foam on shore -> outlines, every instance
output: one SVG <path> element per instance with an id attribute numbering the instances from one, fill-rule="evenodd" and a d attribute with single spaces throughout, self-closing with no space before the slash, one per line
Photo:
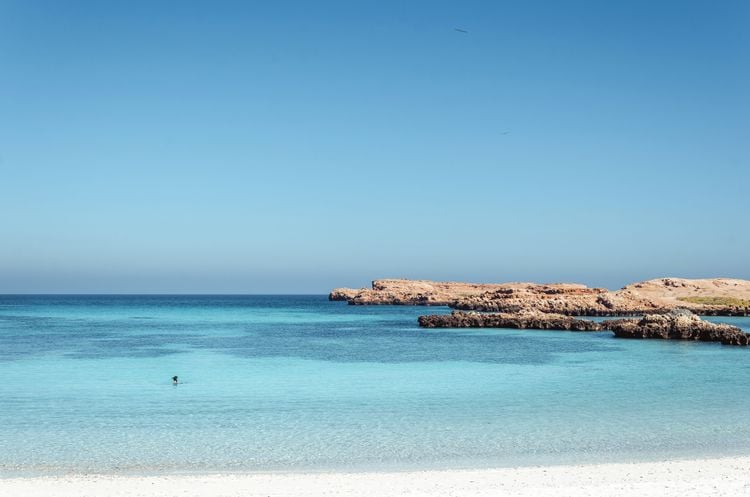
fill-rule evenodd
<path id="1" fill-rule="evenodd" d="M 19 497 L 125 497 L 236 497 L 271 496 L 280 497 L 313 496 L 341 497 L 348 496 L 480 496 L 495 497 L 505 495 L 536 497 L 635 496 L 730 496 L 750 494 L 750 481 L 746 478 L 750 467 L 750 457 L 737 457 L 638 463 L 535 467 L 480 470 L 459 470 L 404 472 L 318 473 L 282 473 L 142 476 L 84 475 L 49 477 L 0 479 L 0 495 Z"/>

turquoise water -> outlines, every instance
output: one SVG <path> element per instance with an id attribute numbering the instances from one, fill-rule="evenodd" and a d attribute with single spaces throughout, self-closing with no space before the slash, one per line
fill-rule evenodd
<path id="1" fill-rule="evenodd" d="M 750 349 L 698 343 L 617 340 L 611 334 L 500 330 L 423 330 L 416 326 L 416 317 L 423 312 L 449 312 L 444 308 L 350 306 L 318 296 L 0 296 L 0 471 L 1 475 L 78 472 L 139 472 L 369 469 L 470 467 L 629 460 L 750 453 L 750 432 L 745 421 L 750 405 L 744 387 L 750 380 Z M 716 318 L 750 330 L 749 318 Z M 174 387 L 169 378 L 177 373 L 184 383 Z"/>

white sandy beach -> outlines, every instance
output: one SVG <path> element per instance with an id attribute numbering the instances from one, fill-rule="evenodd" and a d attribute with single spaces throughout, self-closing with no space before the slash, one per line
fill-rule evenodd
<path id="1" fill-rule="evenodd" d="M 638 463 L 467 470 L 372 473 L 304 473 L 150 476 L 118 476 L 98 475 L 0 479 L 0 495 L 11 497 L 172 497 L 327 496 L 501 496 L 505 495 L 537 497 L 630 496 L 729 496 L 750 495 L 750 457 L 726 458 Z"/>

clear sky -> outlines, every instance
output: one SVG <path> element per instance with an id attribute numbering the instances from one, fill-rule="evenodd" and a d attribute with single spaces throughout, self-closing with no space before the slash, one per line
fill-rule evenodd
<path id="1" fill-rule="evenodd" d="M 615 288 L 634 280 L 663 276 L 750 278 L 750 3 L 746 1 L 423 1 L 103 2 L 0 0 L 0 292 L 140 292 L 324 293 L 334 286 L 364 286 L 378 276 L 485 281 L 573 281 Z"/>

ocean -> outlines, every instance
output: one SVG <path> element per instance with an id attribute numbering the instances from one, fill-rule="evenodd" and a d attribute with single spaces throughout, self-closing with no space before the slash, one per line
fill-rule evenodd
<path id="1" fill-rule="evenodd" d="M 319 296 L 0 296 L 0 476 L 39 474 L 370 470 L 453 468 L 655 460 L 663 458 L 750 454 L 750 431 L 745 424 L 750 398 L 743 389 L 750 381 L 750 349 L 716 344 L 615 339 L 610 332 L 584 333 L 552 331 L 419 329 L 417 315 L 450 312 L 443 307 L 351 306 Z M 711 318 L 741 326 L 750 332 L 750 318 Z M 178 375 L 181 383 L 174 387 L 171 376 Z"/>

